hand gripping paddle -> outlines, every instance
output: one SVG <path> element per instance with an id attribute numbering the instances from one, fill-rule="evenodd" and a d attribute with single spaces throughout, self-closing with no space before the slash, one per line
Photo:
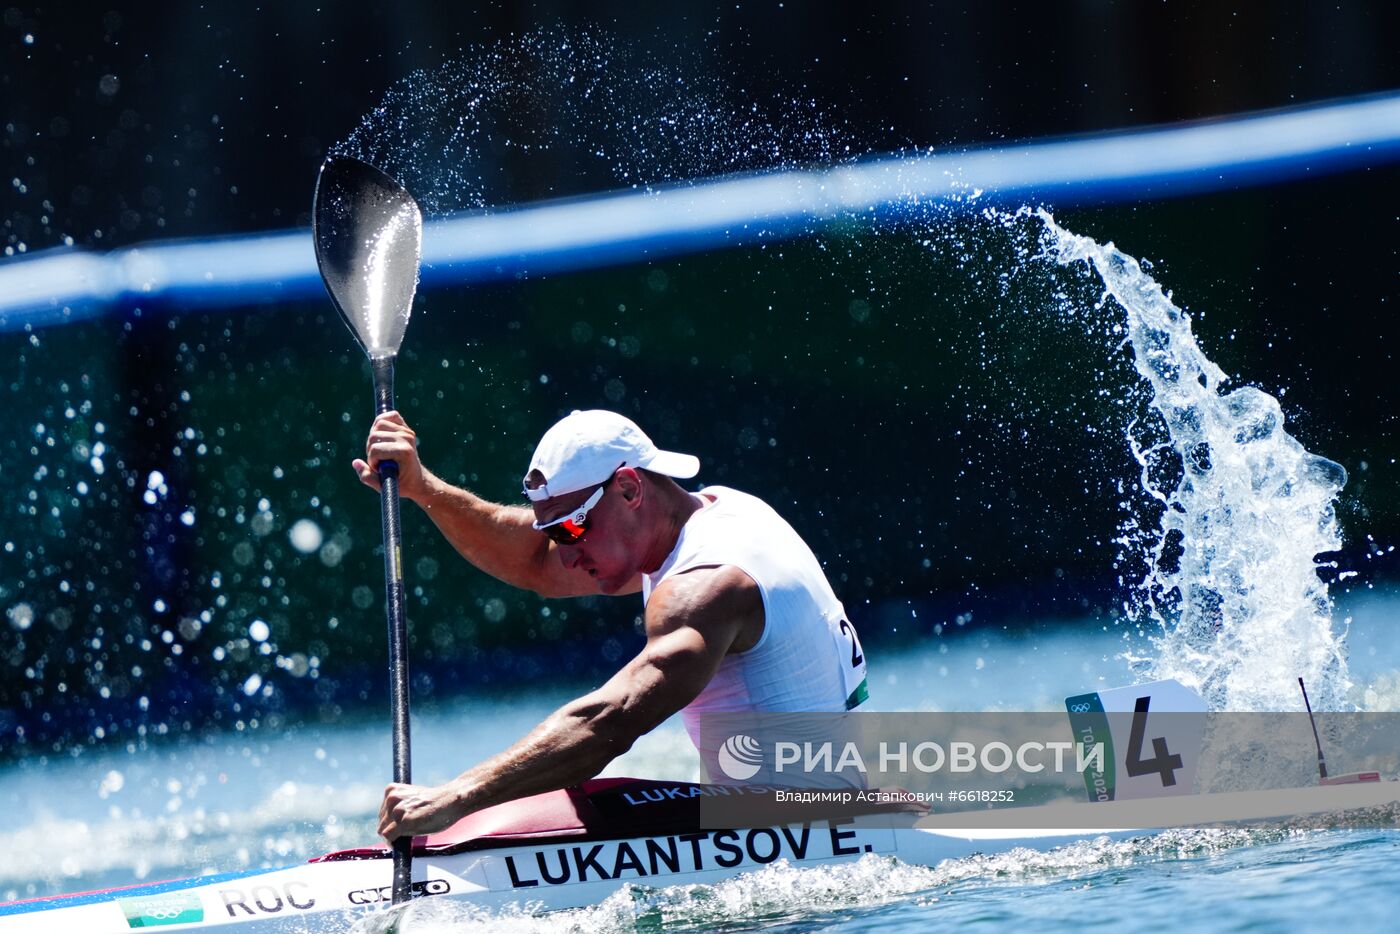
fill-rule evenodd
<path id="1" fill-rule="evenodd" d="M 392 177 L 357 159 L 332 155 L 321 167 L 313 200 L 313 233 L 318 267 L 332 301 L 371 361 L 377 415 L 393 409 L 393 366 L 405 332 L 418 279 L 422 230 L 421 211 L 411 195 Z M 378 465 L 381 484 L 393 738 L 393 781 L 410 783 L 409 690 L 397 463 L 385 461 Z M 402 837 L 394 842 L 392 900 L 395 905 L 411 899 L 411 837 Z"/>

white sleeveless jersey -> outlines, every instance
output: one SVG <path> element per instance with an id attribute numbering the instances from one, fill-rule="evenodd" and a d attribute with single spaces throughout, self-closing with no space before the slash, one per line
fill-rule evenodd
<path id="1" fill-rule="evenodd" d="M 701 567 L 735 566 L 757 583 L 763 601 L 765 624 L 760 640 L 746 652 L 725 656 L 712 680 L 681 714 L 713 781 L 725 781 L 714 767 L 723 738 L 701 737 L 700 720 L 703 714 L 824 712 L 839 714 L 859 706 L 867 697 L 865 656 L 855 632 L 811 550 L 785 520 L 759 498 L 729 488 L 712 486 L 702 492 L 708 504 L 690 516 L 669 556 L 657 571 L 642 578 L 644 603 L 662 582 L 678 574 Z"/>

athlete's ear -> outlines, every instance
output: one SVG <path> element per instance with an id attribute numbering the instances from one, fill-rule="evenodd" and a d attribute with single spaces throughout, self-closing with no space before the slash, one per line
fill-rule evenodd
<path id="1" fill-rule="evenodd" d="M 630 507 L 634 508 L 641 503 L 643 489 L 642 480 L 636 469 L 629 467 L 622 467 L 614 475 L 614 485 L 618 492 Z"/>

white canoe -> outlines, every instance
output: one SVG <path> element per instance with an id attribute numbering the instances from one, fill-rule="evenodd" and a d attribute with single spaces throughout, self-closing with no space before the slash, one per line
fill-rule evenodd
<path id="1" fill-rule="evenodd" d="M 1252 820 L 1390 806 L 1400 802 L 1400 784 L 1394 781 L 1227 795 L 1177 797 L 1151 824 L 1127 825 L 1128 818 L 1143 816 L 1142 803 L 1075 804 L 979 812 L 979 826 L 969 828 L 969 815 L 862 815 L 740 830 L 686 830 L 677 824 L 694 819 L 693 797 L 705 786 L 611 778 L 479 813 L 446 833 L 417 842 L 413 864 L 414 892 L 420 897 L 459 900 L 488 911 L 513 906 L 553 910 L 595 905 L 628 883 L 657 887 L 715 883 L 784 859 L 794 867 L 814 867 L 858 859 L 868 853 L 896 857 L 905 863 L 932 866 L 945 860 L 1021 848 L 1046 849 L 1102 834 L 1123 839 L 1167 826 Z M 239 872 L 0 904 L 0 934 L 105 934 L 159 926 L 163 931 L 270 932 L 347 929 L 353 921 L 389 905 L 390 865 L 387 850 L 377 847 L 338 852 L 287 868 Z M 613 810 L 591 808 L 590 800 L 600 791 L 615 802 L 619 797 L 658 808 L 639 808 L 635 823 L 665 825 L 665 833 L 639 832 Z"/>

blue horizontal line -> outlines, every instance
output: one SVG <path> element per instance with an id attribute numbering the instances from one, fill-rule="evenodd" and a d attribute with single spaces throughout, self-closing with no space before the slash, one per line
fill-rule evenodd
<path id="1" fill-rule="evenodd" d="M 862 223 L 926 218 L 930 210 L 965 210 L 1029 199 L 1059 206 L 1155 199 L 1323 174 L 1400 159 L 1400 93 L 1164 128 L 970 150 L 891 154 L 844 165 L 700 180 L 648 191 L 625 191 L 431 220 L 424 228 L 422 286 L 428 288 L 538 276 L 804 235 L 845 217 Z M 60 248 L 0 263 L 0 332 L 64 323 L 115 313 L 150 301 L 188 306 L 230 306 L 310 298 L 323 294 L 308 229 L 145 245 L 100 254 Z"/>

